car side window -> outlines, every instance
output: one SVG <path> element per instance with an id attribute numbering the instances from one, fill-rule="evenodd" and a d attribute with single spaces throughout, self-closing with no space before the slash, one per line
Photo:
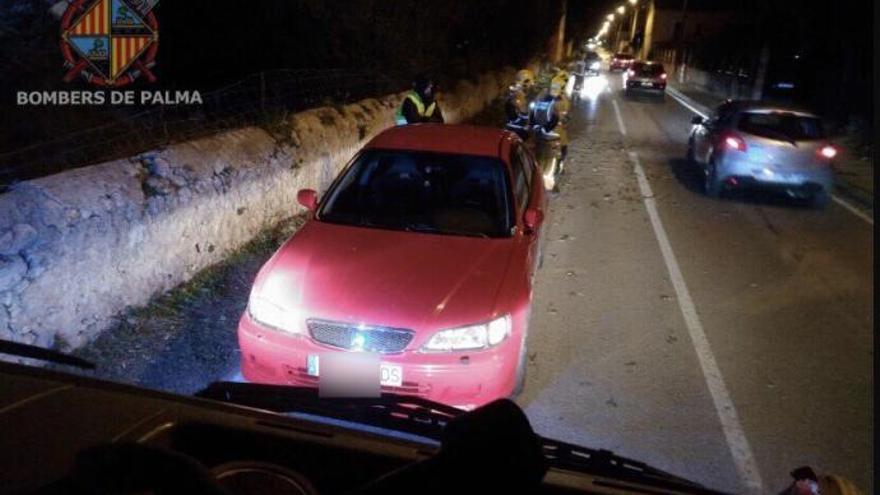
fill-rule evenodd
<path id="1" fill-rule="evenodd" d="M 533 180 L 534 172 L 536 168 L 534 163 L 526 151 L 521 147 L 518 149 L 518 153 L 520 156 L 520 160 L 524 173 L 526 180 L 527 187 L 531 185 Z"/>
<path id="2" fill-rule="evenodd" d="M 511 155 L 511 166 L 514 185 L 514 189 L 518 210 L 523 212 L 528 202 L 530 181 L 527 178 L 524 165 L 521 154 L 521 149 L 517 148 Z"/>

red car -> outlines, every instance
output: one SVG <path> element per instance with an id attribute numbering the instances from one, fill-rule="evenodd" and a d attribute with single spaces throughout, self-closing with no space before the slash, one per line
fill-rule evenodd
<path id="1" fill-rule="evenodd" d="M 632 64 L 624 76 L 624 92 L 628 95 L 633 92 L 642 91 L 646 91 L 661 95 L 665 94 L 667 83 L 667 74 L 663 65 L 658 62 L 644 61 L 639 61 Z"/>
<path id="2" fill-rule="evenodd" d="M 247 311 L 241 317 L 238 330 L 242 372 L 246 381 L 317 387 L 320 355 L 362 351 L 379 355 L 381 392 L 415 395 L 466 409 L 517 393 L 525 373 L 525 344 L 532 297 L 532 280 L 540 261 L 539 241 L 546 205 L 542 175 L 531 153 L 514 133 L 489 128 L 435 124 L 392 127 L 376 137 L 348 163 L 319 203 L 314 190 L 299 190 L 298 201 L 312 212 L 310 218 L 263 266 L 254 282 Z"/>
<path id="3" fill-rule="evenodd" d="M 610 71 L 622 71 L 627 70 L 631 66 L 634 61 L 634 56 L 629 54 L 621 53 L 617 53 L 611 59 L 609 67 Z"/>

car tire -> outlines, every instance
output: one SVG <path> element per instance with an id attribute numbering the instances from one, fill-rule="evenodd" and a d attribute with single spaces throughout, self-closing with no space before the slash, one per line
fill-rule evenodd
<path id="1" fill-rule="evenodd" d="M 825 209 L 828 205 L 830 201 L 830 195 L 825 189 L 821 189 L 812 195 L 810 202 L 812 208 L 816 209 L 821 210 Z"/>
<path id="2" fill-rule="evenodd" d="M 704 191 L 707 196 L 711 198 L 719 198 L 721 195 L 723 185 L 721 181 L 717 176 L 717 171 L 714 158 L 710 159 L 710 160 L 706 170 L 706 176 L 704 186 Z"/>

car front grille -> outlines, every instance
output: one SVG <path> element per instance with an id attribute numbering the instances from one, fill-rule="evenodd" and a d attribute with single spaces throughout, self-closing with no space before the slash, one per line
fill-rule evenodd
<path id="1" fill-rule="evenodd" d="M 342 349 L 381 353 L 395 353 L 402 352 L 413 339 L 413 332 L 409 330 L 381 327 L 355 325 L 347 323 L 310 319 L 306 322 L 311 336 L 317 342 L 330 346 Z"/>

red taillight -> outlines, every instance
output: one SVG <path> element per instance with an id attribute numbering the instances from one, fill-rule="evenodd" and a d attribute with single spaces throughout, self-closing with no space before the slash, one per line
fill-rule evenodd
<path id="1" fill-rule="evenodd" d="M 729 134 L 723 138 L 723 145 L 728 149 L 743 152 L 747 151 L 747 146 L 745 141 L 741 137 L 734 134 Z"/>
<path id="2" fill-rule="evenodd" d="M 667 79 L 667 75 L 666 73 L 662 73 L 660 76 L 661 79 L 665 80 Z"/>
<path id="3" fill-rule="evenodd" d="M 838 150 L 833 146 L 829 145 L 825 145 L 818 150 L 818 154 L 822 157 L 829 160 L 834 158 L 838 155 Z"/>

